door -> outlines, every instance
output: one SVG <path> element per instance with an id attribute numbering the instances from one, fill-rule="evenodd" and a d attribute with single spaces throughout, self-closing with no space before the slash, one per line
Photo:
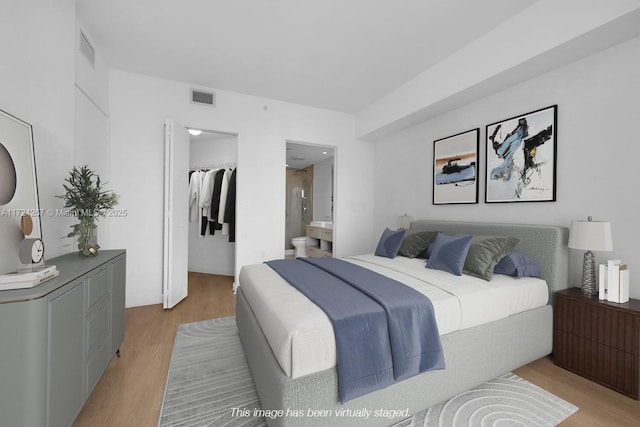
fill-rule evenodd
<path id="1" fill-rule="evenodd" d="M 85 281 L 77 281 L 69 290 L 49 301 L 47 309 L 48 315 L 48 321 L 47 394 L 47 420 L 49 426 L 68 426 L 72 424 L 75 416 L 83 406 L 84 401 L 83 380 L 84 332 L 85 316 L 84 312 L 85 288 Z"/>
<path id="2" fill-rule="evenodd" d="M 165 162 L 164 185 L 164 220 L 163 253 L 163 308 L 168 309 L 173 307 L 188 295 L 188 211 L 189 207 L 188 184 L 189 152 L 189 136 L 186 128 L 173 120 L 167 120 L 165 124 Z"/>

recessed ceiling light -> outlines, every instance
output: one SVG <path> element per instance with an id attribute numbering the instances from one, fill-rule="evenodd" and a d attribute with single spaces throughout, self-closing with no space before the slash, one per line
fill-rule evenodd
<path id="1" fill-rule="evenodd" d="M 323 151 L 322 153 L 323 155 L 327 155 L 329 153 L 327 151 Z"/>
<path id="2" fill-rule="evenodd" d="M 196 136 L 200 135 L 202 132 L 201 130 L 195 129 L 188 129 L 188 131 L 191 135 Z"/>

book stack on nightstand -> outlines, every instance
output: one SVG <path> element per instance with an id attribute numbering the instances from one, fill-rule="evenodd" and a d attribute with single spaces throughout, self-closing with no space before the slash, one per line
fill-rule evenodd
<path id="1" fill-rule="evenodd" d="M 640 401 L 639 387 L 640 381 L 640 300 L 630 299 L 625 303 L 616 303 L 599 300 L 597 295 L 591 297 L 583 295 L 580 288 L 570 288 L 555 293 L 554 350 L 554 362 L 558 365 L 582 376 Z"/>
<path id="2" fill-rule="evenodd" d="M 619 303 L 626 303 L 629 299 L 629 270 L 627 264 L 623 264 L 621 260 L 610 260 L 605 264 L 600 264 L 599 269 L 599 299 Z"/>

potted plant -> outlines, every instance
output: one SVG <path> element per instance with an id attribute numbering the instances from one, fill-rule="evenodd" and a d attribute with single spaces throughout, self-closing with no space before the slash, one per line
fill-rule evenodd
<path id="1" fill-rule="evenodd" d="M 70 176 L 65 180 L 66 184 L 62 184 L 66 193 L 60 197 L 65 201 L 65 208 L 71 208 L 70 214 L 78 218 L 79 223 L 72 225 L 73 231 L 69 233 L 67 237 L 78 236 L 78 251 L 85 256 L 96 256 L 99 248 L 96 233 L 97 229 L 96 220 L 101 216 L 106 216 L 106 210 L 114 207 L 118 200 L 118 195 L 111 191 L 103 190 L 100 177 L 86 165 L 79 168 L 74 166 L 70 172 Z"/>

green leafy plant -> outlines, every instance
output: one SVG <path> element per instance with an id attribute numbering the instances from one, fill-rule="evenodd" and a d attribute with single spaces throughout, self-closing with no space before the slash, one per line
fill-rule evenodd
<path id="1" fill-rule="evenodd" d="M 113 208 L 118 202 L 118 195 L 109 190 L 103 190 L 101 178 L 86 165 L 79 168 L 74 166 L 70 172 L 70 176 L 65 180 L 66 184 L 62 184 L 66 193 L 59 197 L 64 200 L 66 208 L 70 208 L 70 214 L 78 218 L 79 223 L 72 225 L 73 230 L 66 237 L 78 236 L 78 248 L 80 253 L 86 256 L 96 255 L 99 248 L 96 239 L 96 219 L 106 215 L 106 210 Z"/>

